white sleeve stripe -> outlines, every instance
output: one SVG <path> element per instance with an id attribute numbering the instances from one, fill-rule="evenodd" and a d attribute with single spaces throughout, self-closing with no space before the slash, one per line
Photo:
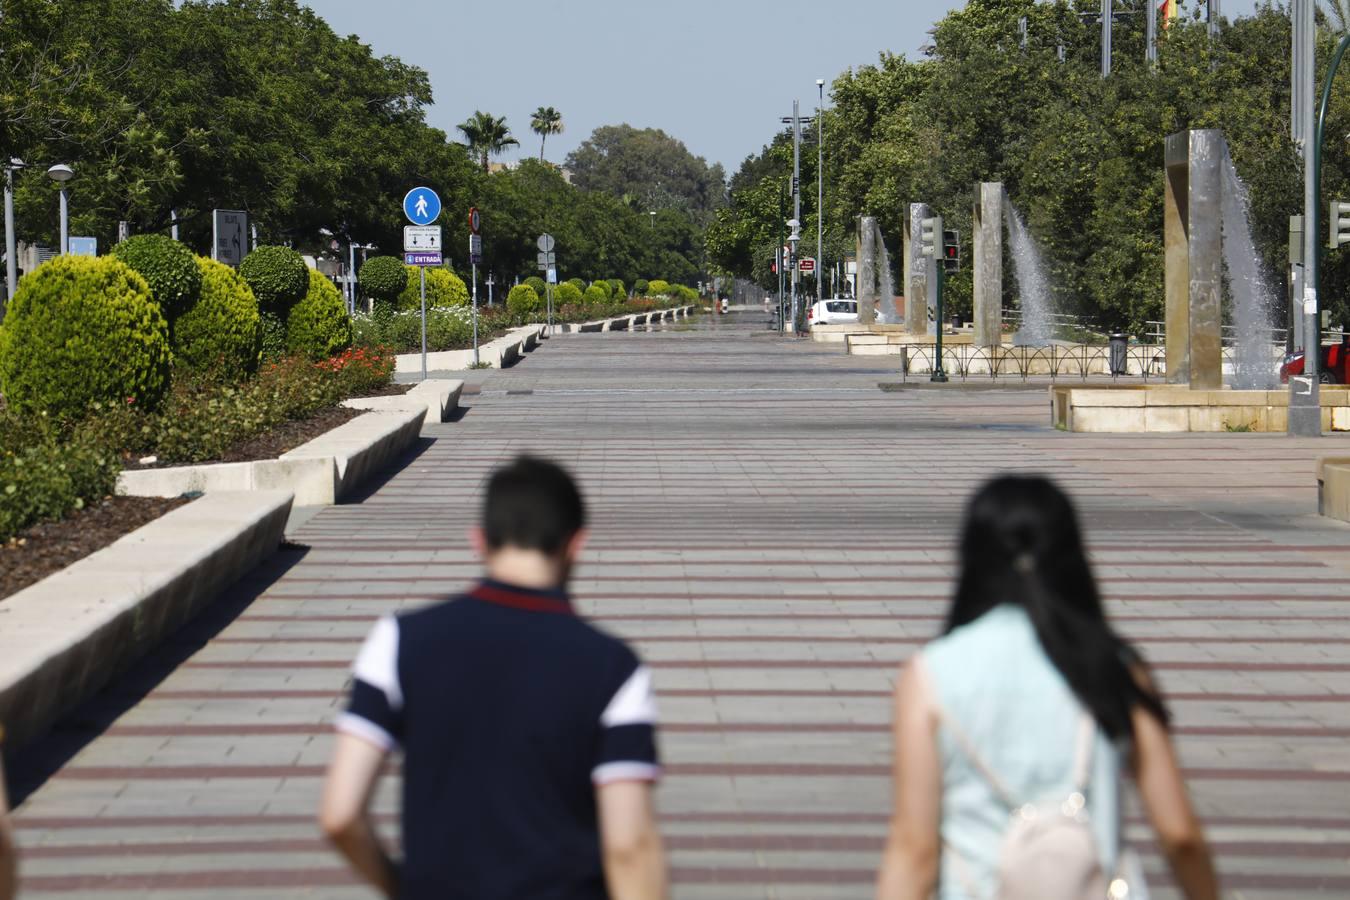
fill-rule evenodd
<path id="1" fill-rule="evenodd" d="M 385 730 L 367 719 L 349 712 L 344 712 L 337 717 L 335 727 L 337 731 L 354 736 L 386 751 L 394 749 L 397 745 L 397 741 Z"/>
<path id="2" fill-rule="evenodd" d="M 592 784 L 601 785 L 625 781 L 659 781 L 662 773 L 661 767 L 654 764 L 628 761 L 604 763 L 592 770 Z"/>
<path id="3" fill-rule="evenodd" d="M 355 677 L 380 690 L 384 693 L 391 709 L 397 711 L 402 707 L 403 699 L 398 676 L 399 628 L 396 619 L 390 615 L 379 619 L 364 643 L 353 666 L 353 673 Z"/>
<path id="4" fill-rule="evenodd" d="M 601 724 L 605 727 L 612 727 L 636 724 L 656 724 L 658 717 L 658 712 L 653 691 L 651 671 L 645 666 L 640 665 L 614 695 L 601 716 Z"/>

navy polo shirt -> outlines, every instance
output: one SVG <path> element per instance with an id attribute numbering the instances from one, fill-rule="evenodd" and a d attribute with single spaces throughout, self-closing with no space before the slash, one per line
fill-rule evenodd
<path id="1" fill-rule="evenodd" d="M 620 780 L 656 780 L 660 774 L 655 738 L 656 710 L 649 671 L 628 646 L 576 617 L 564 592 L 529 590 L 487 580 L 463 596 L 405 615 L 380 619 L 356 659 L 350 705 L 337 727 L 385 749 L 403 748 L 403 900 L 606 900 L 594 786 Z"/>

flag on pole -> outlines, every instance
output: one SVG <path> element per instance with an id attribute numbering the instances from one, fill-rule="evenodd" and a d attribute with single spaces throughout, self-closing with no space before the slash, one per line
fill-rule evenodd
<path id="1" fill-rule="evenodd" d="M 1177 0 L 1163 0 L 1158 5 L 1161 21 L 1161 25 L 1164 29 L 1170 26 L 1172 20 L 1176 18 L 1178 11 L 1177 7 L 1178 5 Z"/>

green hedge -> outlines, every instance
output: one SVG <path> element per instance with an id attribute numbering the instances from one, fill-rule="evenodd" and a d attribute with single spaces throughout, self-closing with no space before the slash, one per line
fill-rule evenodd
<path id="1" fill-rule="evenodd" d="M 470 295 L 468 287 L 456 274 L 446 268 L 426 268 L 426 294 L 428 308 L 439 307 L 461 307 L 470 305 Z M 408 274 L 407 285 L 397 299 L 397 308 L 407 310 L 420 310 L 420 281 L 417 267 L 406 267 Z"/>
<path id="2" fill-rule="evenodd" d="M 262 346 L 262 328 L 257 300 L 247 283 L 231 266 L 206 258 L 199 258 L 194 261 L 199 270 L 201 288 L 198 300 L 175 320 L 171 329 L 175 365 L 181 369 L 233 380 L 252 375 L 258 368 Z"/>
<path id="3" fill-rule="evenodd" d="M 627 291 L 624 282 L 620 279 L 610 279 L 608 282 L 611 290 L 612 298 L 619 301 L 623 301 L 627 299 Z"/>
<path id="4" fill-rule="evenodd" d="M 556 308 L 566 305 L 583 303 L 584 292 L 569 280 L 554 287 L 554 304 Z"/>
<path id="5" fill-rule="evenodd" d="M 535 315 L 544 309 L 544 302 L 530 285 L 523 283 L 512 287 L 508 295 L 506 304 L 508 312 L 512 315 L 524 318 Z"/>
<path id="6" fill-rule="evenodd" d="M 305 295 L 309 286 L 308 268 L 300 254 L 290 248 L 278 246 L 261 246 L 247 255 L 240 266 L 239 273 L 250 286 L 262 312 L 273 314 L 283 320 L 289 309 Z"/>
<path id="7" fill-rule="evenodd" d="M 523 283 L 528 285 L 533 289 L 540 298 L 545 297 L 547 286 L 545 280 L 537 276 L 531 276 L 523 280 Z"/>
<path id="8" fill-rule="evenodd" d="M 50 261 L 22 279 L 0 331 L 0 387 L 11 407 L 32 412 L 47 412 L 60 417 L 81 417 L 94 402 L 134 402 L 150 409 L 158 405 L 168 387 L 171 359 L 168 325 L 143 278 L 116 258 L 62 256 Z"/>
<path id="9" fill-rule="evenodd" d="M 309 291 L 291 310 L 286 321 L 286 348 L 289 353 L 301 355 L 313 360 L 327 359 L 350 347 L 352 342 L 352 325 L 342 295 L 329 278 L 315 270 L 309 270 Z"/>
<path id="10" fill-rule="evenodd" d="M 649 290 L 649 282 L 645 279 L 637 279 L 634 283 L 634 291 L 635 295 L 640 297 L 648 295 Z"/>
<path id="11" fill-rule="evenodd" d="M 159 304 L 164 315 L 171 322 L 197 301 L 202 285 L 202 279 L 195 255 L 183 244 L 165 235 L 147 234 L 133 236 L 114 246 L 111 254 L 140 274 L 147 282 L 152 298 Z"/>
<path id="12" fill-rule="evenodd" d="M 669 295 L 671 291 L 671 287 L 665 280 L 655 279 L 648 282 L 646 295 L 656 297 Z"/>
<path id="13" fill-rule="evenodd" d="M 394 304 L 408 286 L 409 278 L 409 270 L 400 259 L 389 256 L 377 256 L 369 259 L 362 265 L 358 275 L 358 283 L 362 293 L 376 303 Z"/>
<path id="14" fill-rule="evenodd" d="M 0 543 L 40 521 L 60 519 L 70 512 L 113 493 L 121 466 L 116 453 L 106 447 L 103 436 L 88 428 L 79 429 L 69 438 L 59 438 L 45 416 L 22 417 L 14 413 L 0 413 Z"/>
<path id="15" fill-rule="evenodd" d="M 610 297 L 607 291 L 605 290 L 598 283 L 589 286 L 583 294 L 582 300 L 588 306 L 602 306 L 607 305 L 610 301 Z"/>
<path id="16" fill-rule="evenodd" d="M 585 280 L 578 278 L 572 278 L 563 283 L 570 284 L 576 287 L 579 293 L 584 293 L 588 285 Z"/>

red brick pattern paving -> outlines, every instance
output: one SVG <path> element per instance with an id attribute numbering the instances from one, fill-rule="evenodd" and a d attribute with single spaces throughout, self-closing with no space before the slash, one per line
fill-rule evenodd
<path id="1" fill-rule="evenodd" d="M 989 474 L 1008 468 L 1052 473 L 1080 502 L 1112 615 L 1156 665 L 1176 711 L 1182 758 L 1219 855 L 1226 888 L 1243 899 L 1350 896 L 1350 528 L 1316 518 L 1311 462 L 1319 452 L 1347 451 L 1344 437 L 1302 442 L 1261 435 L 1089 436 L 1053 432 L 1043 391 L 877 391 L 877 382 L 897 380 L 883 359 L 861 363 L 827 346 L 779 342 L 732 318 L 690 329 L 556 338 L 512 370 L 487 374 L 461 422 L 427 428 L 428 445 L 363 502 L 322 511 L 293 537 L 309 549 L 286 552 L 41 745 L 12 762 L 24 801 L 17 815 L 28 896 L 208 898 L 367 897 L 318 838 L 311 817 L 350 658 L 375 616 L 431 601 L 468 583 L 477 569 L 464 540 L 486 472 L 525 449 L 556 456 L 575 470 L 590 496 L 596 534 L 575 588 L 584 611 L 637 643 L 656 670 L 670 774 L 660 796 L 679 898 L 867 898 L 888 813 L 889 691 L 896 665 L 940 628 L 953 565 L 952 542 L 965 496 Z M 1171 892 L 1136 806 L 1127 822 L 1163 898 Z M 393 779 L 377 796 L 380 825 L 397 837 Z"/>

